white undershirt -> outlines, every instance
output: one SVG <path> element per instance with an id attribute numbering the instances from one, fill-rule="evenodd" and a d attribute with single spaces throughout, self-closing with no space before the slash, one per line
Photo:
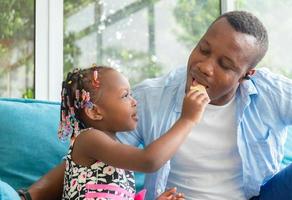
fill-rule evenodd
<path id="1" fill-rule="evenodd" d="M 171 169 L 167 184 L 167 188 L 174 187 L 174 186 L 178 188 L 178 192 L 183 192 L 188 200 L 241 200 L 245 199 L 243 189 L 241 160 L 237 146 L 237 139 L 235 117 L 235 101 L 234 99 L 227 104 L 223 106 L 208 105 L 205 111 L 200 123 L 193 128 L 192 131 L 184 143 L 180 148 L 171 161 Z"/>

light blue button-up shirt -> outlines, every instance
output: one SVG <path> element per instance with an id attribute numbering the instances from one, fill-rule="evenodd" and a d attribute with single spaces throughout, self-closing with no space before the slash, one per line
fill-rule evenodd
<path id="1" fill-rule="evenodd" d="M 9 185 L 6 183 L 0 180 L 0 200 L 20 200 L 20 198 L 16 191 Z"/>
<path id="2" fill-rule="evenodd" d="M 287 134 L 287 126 L 292 124 L 292 81 L 282 76 L 275 75 L 266 69 L 259 69 L 251 79 L 243 82 L 239 87 L 236 93 L 236 111 L 237 133 L 237 143 L 242 162 L 244 191 L 247 199 L 259 194 L 260 186 L 270 179 L 274 174 L 280 170 L 280 163 L 283 157 L 283 147 Z M 147 146 L 166 132 L 175 122 L 179 117 L 181 113 L 183 98 L 185 94 L 186 74 L 186 67 L 176 69 L 164 76 L 158 78 L 145 80 L 133 90 L 133 96 L 138 100 L 138 113 L 139 119 L 137 129 L 130 133 L 119 133 L 118 136 L 121 141 L 136 146 L 141 143 Z M 155 173 L 146 174 L 145 181 L 145 187 L 147 190 L 147 200 L 154 200 L 160 193 L 164 191 L 171 166 L 169 161 Z"/>

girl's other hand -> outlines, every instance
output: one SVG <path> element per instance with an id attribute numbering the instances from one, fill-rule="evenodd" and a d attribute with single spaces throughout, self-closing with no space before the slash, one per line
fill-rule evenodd
<path id="1" fill-rule="evenodd" d="M 176 190 L 177 190 L 175 186 L 174 188 L 171 188 L 162 193 L 156 200 L 185 200 L 184 195 L 181 193 L 177 193 Z"/>

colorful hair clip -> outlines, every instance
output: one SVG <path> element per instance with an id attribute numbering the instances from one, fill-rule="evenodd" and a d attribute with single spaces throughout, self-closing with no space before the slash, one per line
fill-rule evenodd
<path id="1" fill-rule="evenodd" d="M 93 76 L 92 85 L 97 88 L 98 88 L 100 83 L 98 79 L 98 70 L 94 70 L 93 72 Z"/>
<path id="2" fill-rule="evenodd" d="M 90 93 L 85 91 L 86 90 L 82 89 L 81 94 L 81 99 L 82 99 L 80 103 L 80 107 L 83 108 L 87 107 L 88 108 L 92 108 L 93 104 L 90 100 Z"/>
<path id="3" fill-rule="evenodd" d="M 77 110 L 78 109 L 80 108 L 80 90 L 77 89 L 75 92 L 75 95 L 74 106 Z"/>

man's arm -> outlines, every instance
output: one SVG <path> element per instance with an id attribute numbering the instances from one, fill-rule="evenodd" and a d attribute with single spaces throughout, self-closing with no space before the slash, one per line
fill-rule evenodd
<path id="1" fill-rule="evenodd" d="M 37 182 L 30 186 L 29 190 L 28 190 L 32 198 L 32 200 L 53 200 L 51 199 L 57 200 L 61 200 L 62 196 L 63 189 L 63 185 L 65 166 L 65 161 L 59 165 L 57 166 L 42 177 Z"/>

